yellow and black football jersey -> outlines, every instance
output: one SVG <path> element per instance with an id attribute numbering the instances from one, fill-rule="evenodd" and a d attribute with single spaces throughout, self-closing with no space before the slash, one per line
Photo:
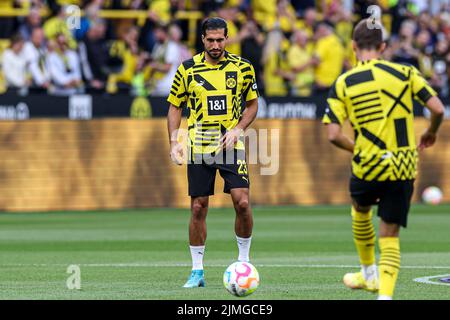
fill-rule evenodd
<path id="1" fill-rule="evenodd" d="M 177 70 L 169 96 L 167 101 L 177 107 L 183 107 L 186 103 L 189 110 L 188 125 L 190 145 L 192 154 L 205 153 L 213 153 L 219 150 L 219 139 L 224 133 L 237 125 L 241 117 L 242 112 L 241 107 L 244 102 L 256 99 L 259 95 L 257 88 L 254 69 L 249 61 L 231 53 L 225 52 L 224 56 L 217 65 L 211 65 L 205 59 L 204 52 L 182 63 Z M 239 140 L 235 148 L 240 150 L 244 150 L 243 138 Z"/>
<path id="2" fill-rule="evenodd" d="M 368 181 L 383 181 L 410 180 L 415 178 L 418 157 L 416 146 L 413 122 L 413 98 L 424 104 L 437 93 L 428 84 L 415 67 L 394 63 L 379 59 L 375 59 L 358 63 L 356 67 L 338 77 L 331 89 L 328 98 L 328 106 L 323 120 L 324 124 L 333 123 L 341 124 L 348 118 L 355 132 L 355 145 L 352 163 L 352 172 L 357 178 Z"/>

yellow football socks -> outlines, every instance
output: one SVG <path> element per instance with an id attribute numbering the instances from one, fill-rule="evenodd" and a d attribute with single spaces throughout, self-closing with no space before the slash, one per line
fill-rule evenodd
<path id="1" fill-rule="evenodd" d="M 380 281 L 379 294 L 381 296 L 385 296 L 392 297 L 394 292 L 396 282 L 400 266 L 400 252 L 399 237 L 385 237 L 379 239 L 380 254 L 379 269 L 379 277 Z"/>
<path id="2" fill-rule="evenodd" d="M 375 241 L 376 237 L 372 221 L 372 210 L 367 213 L 362 213 L 357 211 L 352 206 L 352 227 L 354 240 L 360 260 L 360 264 L 368 266 L 375 264 Z"/>

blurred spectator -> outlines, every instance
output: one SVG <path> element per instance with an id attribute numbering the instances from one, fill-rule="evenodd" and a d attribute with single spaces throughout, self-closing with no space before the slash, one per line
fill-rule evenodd
<path id="1" fill-rule="evenodd" d="M 271 30 L 274 26 L 276 20 L 277 12 L 277 0 L 251 0 L 251 7 L 253 11 L 253 17 L 257 22 L 261 26 L 262 26 L 264 30 Z"/>
<path id="2" fill-rule="evenodd" d="M 306 32 L 302 30 L 297 30 L 292 37 L 292 46 L 288 49 L 287 57 L 290 68 L 288 78 L 291 82 L 291 95 L 305 97 L 311 95 L 313 83 L 314 83 L 314 72 L 311 61 L 312 59 L 312 52 L 307 49 L 308 36 Z"/>
<path id="3" fill-rule="evenodd" d="M 47 50 L 45 42 L 45 37 L 44 32 L 42 28 L 35 28 L 32 32 L 30 41 L 26 42 L 25 45 L 24 50 L 28 65 L 28 69 L 31 75 L 32 83 L 34 87 L 45 89 L 49 88 L 50 82 L 50 76 L 47 64 Z"/>
<path id="4" fill-rule="evenodd" d="M 64 34 L 57 35 L 55 40 L 49 43 L 49 50 L 50 52 L 48 56 L 47 62 L 53 86 L 50 87 L 50 93 L 57 95 L 69 95 L 82 92 L 82 78 L 79 58 L 76 51 L 70 49 L 66 38 Z"/>
<path id="5" fill-rule="evenodd" d="M 29 14 L 25 19 L 25 20 L 21 25 L 19 29 L 19 32 L 25 41 L 29 41 L 31 37 L 32 31 L 33 29 L 42 27 L 42 19 L 39 12 L 39 10 L 40 9 L 34 8 L 30 10 Z"/>
<path id="6" fill-rule="evenodd" d="M 315 67 L 315 76 L 314 93 L 318 94 L 327 93 L 332 84 L 341 73 L 343 68 L 345 56 L 344 49 L 339 39 L 334 32 L 333 26 L 326 22 L 319 22 L 316 27 L 315 35 L 316 43 L 313 56 L 312 63 Z"/>
<path id="7" fill-rule="evenodd" d="M 52 40 L 56 40 L 57 35 L 63 34 L 70 49 L 75 50 L 77 46 L 76 40 L 74 38 L 71 31 L 70 31 L 66 22 L 67 14 L 67 6 L 62 6 L 56 5 L 54 10 L 57 10 L 57 15 L 47 20 L 44 24 L 44 29 L 47 39 Z"/>
<path id="8" fill-rule="evenodd" d="M 166 96 L 169 94 L 172 84 L 173 79 L 176 73 L 178 67 L 182 61 L 179 56 L 182 54 L 182 49 L 180 45 L 181 31 L 176 25 L 171 25 L 171 35 L 169 38 L 168 28 L 163 25 L 159 25 L 155 30 L 155 35 L 157 42 L 151 54 L 151 62 L 149 66 L 152 70 L 151 79 L 155 83 L 151 94 L 155 96 Z"/>
<path id="9" fill-rule="evenodd" d="M 286 96 L 289 92 L 289 85 L 287 80 L 282 75 L 283 72 L 289 70 L 286 57 L 289 44 L 288 40 L 284 36 L 283 32 L 279 28 L 275 28 L 268 33 L 262 56 L 262 63 L 264 66 L 264 91 L 266 96 Z"/>
<path id="10" fill-rule="evenodd" d="M 147 14 L 147 18 L 144 25 L 141 29 L 140 36 L 138 42 L 141 47 L 148 52 L 152 51 L 156 41 L 154 34 L 154 30 L 156 25 L 161 24 L 167 24 L 170 22 L 171 14 L 172 2 L 167 0 L 158 0 L 154 1 L 151 1 L 148 10 Z"/>
<path id="11" fill-rule="evenodd" d="M 409 19 L 414 18 L 415 14 L 413 13 L 414 9 L 412 3 L 408 0 L 397 0 L 390 3 L 390 13 L 392 17 L 391 33 L 395 36 L 399 33 L 401 26 L 405 20 Z"/>
<path id="12" fill-rule="evenodd" d="M 107 77 L 108 47 L 105 38 L 106 26 L 104 21 L 100 19 L 90 23 L 90 27 L 83 39 L 79 44 L 78 47 L 83 77 L 87 84 L 87 87 L 99 90 L 104 88 Z"/>
<path id="13" fill-rule="evenodd" d="M 110 74 L 107 81 L 107 91 L 110 93 L 116 93 L 120 89 L 129 89 L 137 66 L 140 49 L 138 45 L 139 29 L 133 26 L 127 29 L 121 36 L 121 39 L 114 41 L 109 51 L 110 59 L 109 65 L 111 62 L 112 58 L 117 59 L 120 63 L 121 67 L 117 71 Z"/>
<path id="14" fill-rule="evenodd" d="M 291 0 L 291 3 L 294 8 L 296 12 L 297 16 L 303 16 L 306 10 L 311 8 L 315 8 L 315 0 Z"/>
<path id="15" fill-rule="evenodd" d="M 449 78 L 448 71 L 450 67 L 449 44 L 448 40 L 443 37 L 436 44 L 434 55 L 433 53 L 432 57 L 432 65 L 433 73 L 431 77 L 430 83 L 437 92 L 442 96 L 449 96 Z"/>
<path id="16" fill-rule="evenodd" d="M 12 17 L 0 17 L 0 38 L 10 38 L 13 34 L 15 26 L 15 19 Z M 1 0 L 0 3 L 0 10 L 7 9 L 11 9 L 17 4 L 17 0 Z"/>
<path id="17" fill-rule="evenodd" d="M 217 12 L 218 16 L 226 21 L 227 21 L 228 33 L 227 45 L 226 50 L 229 52 L 241 56 L 241 46 L 242 36 L 239 30 L 237 22 L 236 24 L 237 18 L 238 8 L 234 7 L 222 6 Z"/>
<path id="18" fill-rule="evenodd" d="M 27 87 L 31 84 L 31 80 L 27 76 L 27 60 L 23 50 L 24 46 L 24 40 L 18 33 L 11 38 L 11 42 L 10 47 L 3 52 L 2 63 L 3 73 L 8 87 L 18 88 Z"/>
<path id="19" fill-rule="evenodd" d="M 103 4 L 104 0 L 97 0 L 90 2 L 84 9 L 85 14 L 80 20 L 80 27 L 74 30 L 74 34 L 75 38 L 77 41 L 81 41 L 85 36 L 91 26 L 95 21 L 99 19 L 99 11 L 101 8 Z"/>
<path id="20" fill-rule="evenodd" d="M 258 26 L 254 20 L 249 20 L 242 28 L 240 33 L 241 39 L 241 56 L 251 62 L 255 70 L 258 87 L 262 88 L 263 86 L 261 82 L 263 78 L 262 74 L 263 68 L 262 63 L 261 65 L 263 47 L 264 47 L 265 36 Z"/>
<path id="21" fill-rule="evenodd" d="M 277 0 L 276 11 L 276 16 L 275 25 L 279 26 L 283 32 L 289 36 L 295 27 L 296 23 L 296 14 L 295 10 L 292 6 L 288 0 Z"/>
<path id="22" fill-rule="evenodd" d="M 315 8 L 309 8 L 304 11 L 304 12 L 302 16 L 302 20 L 297 23 L 297 28 L 305 30 L 309 38 L 313 38 L 314 32 L 314 27 L 317 23 L 318 20 L 317 16 L 317 12 Z"/>
<path id="23" fill-rule="evenodd" d="M 392 61 L 400 63 L 404 63 L 412 65 L 419 69 L 419 59 L 420 51 L 414 47 L 414 38 L 416 27 L 416 23 L 412 20 L 405 20 L 401 26 L 399 37 L 399 41 L 394 41 L 392 44 L 392 50 L 393 52 Z"/>

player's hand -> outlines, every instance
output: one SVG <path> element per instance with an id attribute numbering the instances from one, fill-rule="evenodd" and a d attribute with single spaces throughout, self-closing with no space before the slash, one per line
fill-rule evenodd
<path id="1" fill-rule="evenodd" d="M 234 147 L 238 141 L 243 131 L 242 129 L 234 128 L 225 133 L 220 140 L 220 144 L 223 149 L 230 149 L 234 148 Z"/>
<path id="2" fill-rule="evenodd" d="M 426 148 L 430 147 L 435 144 L 436 138 L 436 134 L 432 132 L 428 131 L 427 131 L 421 136 L 419 145 L 418 146 L 418 150 L 421 151 L 425 149 Z"/>
<path id="3" fill-rule="evenodd" d="M 170 148 L 170 157 L 173 162 L 178 165 L 182 165 L 183 163 L 183 147 L 180 143 L 176 142 L 172 142 Z"/>

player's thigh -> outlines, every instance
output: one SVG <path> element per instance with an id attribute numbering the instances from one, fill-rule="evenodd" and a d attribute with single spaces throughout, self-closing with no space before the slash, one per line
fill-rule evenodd
<path id="1" fill-rule="evenodd" d="M 249 189 L 250 184 L 247 165 L 244 152 L 235 152 L 235 156 L 233 161 L 222 164 L 217 165 L 217 167 L 221 176 L 224 180 L 224 192 L 229 194 L 232 189 L 243 188 Z"/>
<path id="2" fill-rule="evenodd" d="M 414 180 L 407 180 L 405 181 L 397 181 L 387 182 L 386 191 L 380 199 L 378 211 L 378 216 L 387 223 L 392 223 L 407 227 L 407 220 L 412 196 L 414 189 Z"/>
<path id="3" fill-rule="evenodd" d="M 375 182 L 362 180 L 355 177 L 351 177 L 349 185 L 349 189 L 353 203 L 353 205 L 357 211 L 361 212 L 365 212 L 369 210 L 372 205 L 376 205 L 379 199 L 382 192 L 382 188 L 379 182 Z"/>
<path id="4" fill-rule="evenodd" d="M 198 197 L 209 196 L 214 194 L 214 186 L 216 173 L 216 169 L 208 165 L 204 164 L 194 164 L 188 163 L 187 168 L 188 182 L 189 196 L 194 197 Z"/>

